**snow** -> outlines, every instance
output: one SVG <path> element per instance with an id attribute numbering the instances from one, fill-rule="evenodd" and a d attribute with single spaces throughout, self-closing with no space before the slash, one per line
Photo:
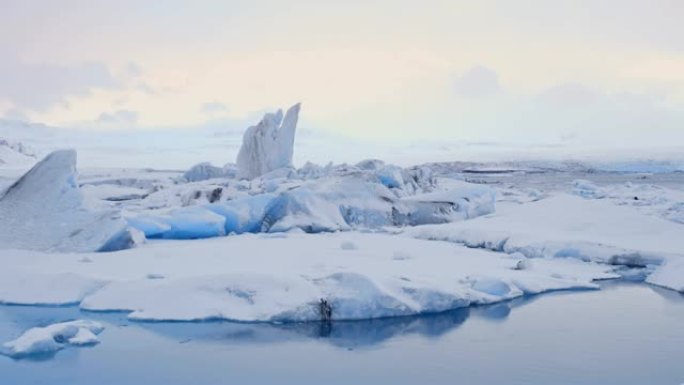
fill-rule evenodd
<path id="1" fill-rule="evenodd" d="M 615 205 L 609 201 L 592 199 L 588 200 L 567 194 L 559 194 L 549 198 L 525 204 L 499 207 L 495 215 L 486 216 L 467 221 L 407 229 L 405 234 L 423 239 L 445 240 L 508 253 L 521 253 L 530 258 L 551 257 L 569 257 L 606 263 L 639 265 L 658 264 L 669 258 L 682 255 L 681 225 L 653 216 L 644 215 L 633 208 Z"/>
<path id="2" fill-rule="evenodd" d="M 287 111 L 283 119 L 282 109 L 274 113 L 267 113 L 257 125 L 249 127 L 244 134 L 243 142 L 237 157 L 238 177 L 248 179 L 252 179 L 278 169 L 292 167 L 292 161 L 295 132 L 301 104 L 296 104 Z"/>
<path id="3" fill-rule="evenodd" d="M 684 293 L 684 258 L 678 258 L 669 260 L 659 267 L 651 274 L 647 277 L 646 281 L 652 284 L 673 290 Z"/>
<path id="4" fill-rule="evenodd" d="M 132 247 L 136 242 L 135 234 L 130 231 L 118 212 L 111 210 L 92 210 L 87 208 L 77 185 L 76 162 L 76 153 L 72 150 L 64 150 L 51 153 L 4 191 L 0 193 L 0 212 L 2 216 L 0 223 L 0 248 L 22 248 L 49 251 L 109 251 Z"/>
<path id="5" fill-rule="evenodd" d="M 38 296 L 45 287 L 46 277 L 70 272 L 91 281 L 92 290 L 63 290 L 59 286 L 51 290 L 60 294 L 64 303 L 78 303 L 82 309 L 97 311 L 126 310 L 130 319 L 192 321 L 214 319 L 246 321 L 300 321 L 321 319 L 318 306 L 321 297 L 332 305 L 334 320 L 372 318 L 437 312 L 465 306 L 502 301 L 526 294 L 554 290 L 598 288 L 591 280 L 617 277 L 610 266 L 584 262 L 573 259 L 537 260 L 529 269 L 515 270 L 519 258 L 492 251 L 471 249 L 446 242 L 425 241 L 391 234 L 348 232 L 314 234 L 288 233 L 278 237 L 250 234 L 193 241 L 154 241 L 137 248 L 111 253 L 87 253 L 90 263 L 80 262 L 85 254 L 50 254 L 21 250 L 0 252 L 0 263 L 7 267 L 0 272 L 0 293 L 34 303 L 31 294 Z M 487 289 L 493 282 L 510 287 L 507 292 Z M 22 274 L 22 286 L 5 278 Z M 357 248 L 339 247 L 344 242 L 352 242 Z M 150 274 L 164 279 L 150 279 Z"/>
<path id="6" fill-rule="evenodd" d="M 21 142 L 11 141 L 0 137 L 0 167 L 24 167 L 35 163 L 36 159 L 35 153 L 32 149 Z"/>
<path id="7" fill-rule="evenodd" d="M 50 354 L 69 346 L 85 346 L 99 344 L 98 335 L 104 330 L 104 326 L 97 322 L 86 320 L 76 320 L 72 321 L 52 324 L 44 327 L 37 327 L 29 329 L 16 339 L 0 345 L 0 353 L 15 358 L 21 358 L 33 355 Z"/>

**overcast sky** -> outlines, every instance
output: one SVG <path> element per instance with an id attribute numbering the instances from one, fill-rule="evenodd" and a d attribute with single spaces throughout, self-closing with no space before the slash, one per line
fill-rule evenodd
<path id="1" fill-rule="evenodd" d="M 171 1 L 18 1 L 0 0 L 0 117 L 104 131 L 123 128 L 196 127 L 211 121 L 247 119 L 262 111 L 302 102 L 302 127 L 365 139 L 498 141 L 528 143 L 604 143 L 612 146 L 673 144 L 684 137 L 684 0 L 524 1 L 405 1 L 401 0 Z"/>

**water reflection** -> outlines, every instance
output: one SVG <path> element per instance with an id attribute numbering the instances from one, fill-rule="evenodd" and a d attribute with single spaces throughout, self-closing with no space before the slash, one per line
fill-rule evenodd
<path id="1" fill-rule="evenodd" d="M 351 322 L 280 324 L 254 324 L 223 322 L 187 323 L 142 323 L 128 321 L 125 313 L 83 313 L 77 308 L 52 308 L 0 306 L 0 342 L 15 338 L 28 328 L 79 318 L 87 318 L 105 323 L 106 329 L 101 335 L 101 344 L 91 349 L 72 348 L 63 350 L 51 359 L 14 361 L 0 356 L 0 384 L 65 383 L 76 385 L 107 384 L 173 385 L 234 383 L 245 384 L 307 384 L 390 383 L 394 384 L 445 383 L 489 384 L 496 383 L 535 385 L 561 382 L 580 384 L 616 383 L 637 385 L 682 383 L 681 357 L 684 335 L 680 326 L 684 315 L 684 296 L 642 284 L 604 282 L 601 291 L 561 292 L 524 298 L 504 303 L 431 315 Z"/>

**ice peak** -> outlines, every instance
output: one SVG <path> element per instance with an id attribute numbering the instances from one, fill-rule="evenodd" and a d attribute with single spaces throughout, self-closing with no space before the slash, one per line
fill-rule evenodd
<path id="1" fill-rule="evenodd" d="M 301 104 L 297 103 L 288 109 L 283 118 L 282 108 L 274 113 L 266 113 L 262 119 L 257 125 L 249 127 L 245 132 L 242 145 L 237 158 L 238 178 L 252 179 L 279 168 L 292 167 L 293 148 L 297 122 Z"/>

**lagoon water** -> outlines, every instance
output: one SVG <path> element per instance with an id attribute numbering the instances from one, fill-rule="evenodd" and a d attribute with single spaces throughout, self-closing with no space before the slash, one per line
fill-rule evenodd
<path id="1" fill-rule="evenodd" d="M 36 384 L 166 384 L 507 384 L 621 384 L 676 385 L 684 383 L 684 295 L 638 283 L 606 282 L 601 291 L 560 292 L 525 298 L 497 305 L 459 310 L 437 315 L 356 322 L 314 323 L 286 325 L 252 324 L 221 322 L 191 323 L 144 323 L 127 321 L 124 313 L 100 313 L 82 312 L 76 307 L 0 306 L 0 341 L 12 340 L 28 328 L 77 318 L 98 320 L 106 325 L 99 345 L 88 348 L 68 348 L 53 355 L 15 360 L 0 355 L 0 385 Z"/>

